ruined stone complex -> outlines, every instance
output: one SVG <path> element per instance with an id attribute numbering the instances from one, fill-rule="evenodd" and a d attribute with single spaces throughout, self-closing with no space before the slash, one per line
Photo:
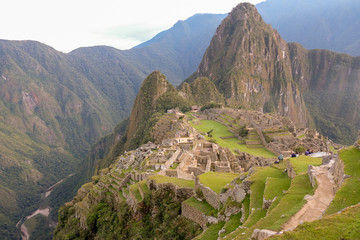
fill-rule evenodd
<path id="1" fill-rule="evenodd" d="M 253 141 L 255 149 L 259 145 L 277 154 L 281 153 L 286 156 L 297 147 L 309 148 L 313 151 L 328 150 L 327 141 L 314 130 L 310 129 L 298 128 L 290 121 L 277 115 L 265 114 L 254 111 L 228 109 L 212 109 L 190 115 L 185 115 L 176 110 L 171 110 L 156 123 L 153 132 L 154 143 L 149 142 L 132 151 L 125 152 L 111 167 L 101 170 L 100 175 L 92 177 L 93 182 L 85 185 L 79 189 L 78 194 L 68 205 L 73 206 L 75 210 L 75 215 L 80 221 L 80 226 L 86 230 L 86 217 L 90 210 L 90 206 L 102 201 L 118 202 L 125 201 L 136 215 L 139 205 L 149 191 L 165 191 L 172 192 L 174 200 L 181 202 L 181 215 L 186 218 L 198 224 L 205 230 L 209 224 L 229 221 L 231 216 L 241 214 L 240 222 L 245 223 L 246 211 L 261 211 L 257 209 L 246 210 L 245 197 L 251 195 L 252 175 L 255 171 L 255 167 L 272 166 L 277 158 L 266 158 L 235 150 L 231 150 L 208 140 L 209 133 L 197 132 L 193 126 L 202 120 L 214 120 L 226 126 L 242 144 Z M 341 185 L 344 179 L 344 164 L 334 154 L 323 158 L 323 165 L 334 183 L 334 193 Z M 217 189 L 207 182 L 205 176 L 210 173 L 216 174 L 220 181 L 223 176 L 230 178 Z M 276 198 L 263 198 L 262 209 L 267 212 Z M 311 165 L 308 170 L 310 182 L 315 186 L 317 173 Z M 286 170 L 290 179 L 294 179 L 297 174 L 295 169 L 289 164 Z M 265 232 L 273 234 L 277 233 L 265 230 L 257 230 L 253 232 L 255 238 L 261 239 Z M 208 213 L 197 206 L 203 205 L 216 210 L 218 214 Z M 249 131 L 248 135 L 242 137 L 238 134 L 243 125 Z M 265 188 L 278 180 L 268 177 L 265 184 Z"/>

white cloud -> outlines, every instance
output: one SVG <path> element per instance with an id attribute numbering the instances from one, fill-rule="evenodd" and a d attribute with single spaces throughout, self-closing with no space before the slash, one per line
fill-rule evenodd
<path id="1" fill-rule="evenodd" d="M 218 1 L 194 0 L 173 1 L 165 0 L 133 0 L 127 1 L 117 0 L 23 0 L 2 0 L 0 18 L 0 38 L 12 40 L 36 40 L 49 45 L 61 51 L 68 52 L 78 47 L 98 45 L 107 45 L 122 49 L 126 49 L 145 41 L 161 31 L 169 28 L 179 20 L 183 20 L 197 13 L 227 13 L 240 2 L 239 1 L 229 0 Z M 255 4 L 262 0 L 251 0 Z"/>

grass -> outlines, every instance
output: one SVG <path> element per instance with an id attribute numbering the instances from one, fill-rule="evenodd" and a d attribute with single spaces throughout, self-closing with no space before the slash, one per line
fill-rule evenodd
<path id="1" fill-rule="evenodd" d="M 272 178 L 268 177 L 266 181 L 266 185 L 264 193 L 264 199 L 271 200 L 278 196 L 283 195 L 283 191 L 288 189 L 289 188 L 291 183 L 291 179 L 289 178 Z"/>
<path id="2" fill-rule="evenodd" d="M 243 202 L 244 209 L 245 215 L 244 220 L 245 222 L 248 218 L 250 214 L 250 196 L 251 195 L 247 194 L 244 199 Z"/>
<path id="3" fill-rule="evenodd" d="M 251 185 L 250 205 L 250 209 L 255 208 L 262 208 L 264 191 L 265 191 L 265 186 L 266 178 L 269 177 L 286 179 L 288 178 L 286 173 L 277 168 L 273 167 L 258 167 L 257 169 L 256 167 L 256 172 L 250 177 L 250 181 L 254 181 Z"/>
<path id="4" fill-rule="evenodd" d="M 286 222 L 297 212 L 298 212 L 305 203 L 304 196 L 307 194 L 313 194 L 314 190 L 312 187 L 307 174 L 301 174 L 303 175 L 298 175 L 292 180 L 291 185 L 289 189 L 285 194 L 285 195 L 278 200 L 276 200 L 277 203 L 275 207 L 268 211 L 267 215 L 261 219 L 256 223 L 247 229 L 240 229 L 229 235 L 224 239 L 246 239 L 250 238 L 252 234 L 254 229 L 267 229 L 277 231 L 281 230 L 282 225 Z"/>
<path id="5" fill-rule="evenodd" d="M 264 190 L 265 192 L 265 185 L 267 177 L 280 178 L 286 179 L 287 177 L 286 173 L 277 168 L 273 167 L 260 167 L 256 168 L 256 172 L 250 177 L 250 181 L 254 181 L 251 185 L 250 204 L 249 208 L 255 210 L 252 210 L 248 218 L 244 224 L 245 227 L 250 227 L 266 215 L 266 210 L 262 209 Z"/>
<path id="6" fill-rule="evenodd" d="M 156 175 L 152 175 L 154 176 L 150 176 L 149 179 L 153 180 L 157 183 L 159 184 L 162 183 L 172 183 L 179 187 L 194 188 L 195 186 L 195 182 L 191 180 L 186 180 L 177 178 L 167 177 L 169 176 Z"/>
<path id="7" fill-rule="evenodd" d="M 221 234 L 221 237 L 223 237 L 232 232 L 236 230 L 242 223 L 241 224 L 240 220 L 242 216 L 241 211 L 240 213 L 233 215 L 230 217 L 229 221 L 226 222 L 224 226 L 225 230 L 226 231 Z"/>
<path id="8" fill-rule="evenodd" d="M 208 187 L 218 194 L 219 194 L 224 187 L 233 180 L 240 175 L 236 173 L 212 172 L 207 172 L 198 176 L 199 179 L 202 184 Z"/>
<path id="9" fill-rule="evenodd" d="M 293 167 L 294 170 L 296 174 L 299 174 L 306 173 L 309 165 L 317 166 L 321 165 L 322 161 L 322 158 L 316 158 L 303 155 L 298 156 L 300 157 L 291 158 L 289 159 L 290 163 Z"/>
<path id="10" fill-rule="evenodd" d="M 217 240 L 218 236 L 218 232 L 222 229 L 225 223 L 226 222 L 219 222 L 218 224 L 214 224 L 209 226 L 204 232 L 195 238 L 197 240 Z"/>
<path id="11" fill-rule="evenodd" d="M 142 198 L 138 188 L 138 183 L 134 184 L 130 186 L 130 190 L 133 194 L 137 201 L 140 201 L 138 202 L 142 201 Z"/>
<path id="12" fill-rule="evenodd" d="M 205 201 L 199 201 L 194 197 L 192 197 L 183 202 L 192 207 L 197 209 L 205 214 L 205 215 L 210 216 L 216 216 L 217 212 L 217 210 L 215 209 L 209 204 Z"/>
<path id="13" fill-rule="evenodd" d="M 356 206 L 346 210 L 340 214 L 336 214 L 322 218 L 322 219 L 311 222 L 306 222 L 298 226 L 294 231 L 286 232 L 284 234 L 270 238 L 270 239 L 287 240 L 294 240 L 299 239 L 303 240 L 312 239 L 325 239 L 329 240 L 348 239 L 359 239 L 360 235 L 360 205 Z"/>
<path id="14" fill-rule="evenodd" d="M 150 194 L 151 192 L 148 187 L 146 183 L 146 180 L 145 180 L 143 181 L 142 181 L 138 183 L 144 194 Z"/>
<path id="15" fill-rule="evenodd" d="M 342 209 L 349 206 L 356 204 L 360 201 L 360 150 L 354 147 L 340 151 L 340 157 L 343 161 L 345 166 L 344 167 L 345 174 L 350 175 L 350 178 L 345 179 L 341 188 L 337 192 L 333 201 L 327 210 L 325 214 L 331 214 L 337 212 Z"/>
<path id="16" fill-rule="evenodd" d="M 265 148 L 248 148 L 245 144 L 239 145 L 239 138 L 222 139 L 219 137 L 225 137 L 234 136 L 234 134 L 228 130 L 228 127 L 218 122 L 211 120 L 202 120 L 197 124 L 193 124 L 193 126 L 197 131 L 205 133 L 213 130 L 211 134 L 213 137 L 207 137 L 208 140 L 212 139 L 220 146 L 229 148 L 232 152 L 236 154 L 235 149 L 238 149 L 239 151 L 248 153 L 255 156 L 262 156 L 266 158 L 273 158 L 277 156 Z"/>

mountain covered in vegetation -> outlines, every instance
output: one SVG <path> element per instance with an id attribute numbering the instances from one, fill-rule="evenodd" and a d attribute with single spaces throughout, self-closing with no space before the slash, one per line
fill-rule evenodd
<path id="1" fill-rule="evenodd" d="M 278 30 L 280 34 L 286 41 L 299 43 L 308 49 L 327 49 L 338 52 L 345 53 L 355 56 L 360 56 L 360 18 L 359 14 L 360 8 L 360 3 L 356 0 L 349 0 L 345 1 L 337 0 L 294 0 L 290 1 L 282 0 L 268 0 L 255 5 L 267 24 L 271 24 L 274 28 Z"/>
<path id="2" fill-rule="evenodd" d="M 287 116 L 298 124 L 304 126 L 314 126 L 323 134 L 338 142 L 350 144 L 355 140 L 359 126 L 360 113 L 358 108 L 360 101 L 358 92 L 360 81 L 359 69 L 360 57 L 354 57 L 325 50 L 307 50 L 297 43 L 287 43 L 276 30 L 264 22 L 254 6 L 250 4 L 241 4 L 233 10 L 218 28 L 211 42 L 197 71 L 186 82 L 190 83 L 198 77 L 207 77 L 213 82 L 220 93 L 224 96 L 226 104 L 230 106 L 269 112 L 275 112 Z"/>
<path id="3" fill-rule="evenodd" d="M 87 156 L 91 146 L 102 137 L 110 133 L 117 123 L 129 115 L 134 101 L 143 79 L 157 67 L 171 75 L 175 84 L 195 70 L 206 47 L 219 23 L 225 15 L 204 14 L 195 16 L 187 20 L 178 22 L 173 28 L 163 32 L 149 42 L 131 50 L 124 51 L 104 46 L 77 49 L 67 54 L 63 53 L 43 44 L 32 41 L 0 41 L 0 69 L 1 149 L 0 165 L 1 169 L 0 187 L 1 191 L 0 200 L 1 236 L 12 239 L 18 235 L 15 225 L 20 219 L 34 211 L 40 200 L 41 193 L 45 192 L 47 188 L 70 174 L 75 173 L 67 182 L 49 197 L 51 205 L 56 207 L 72 197 L 78 185 L 87 180 L 94 174 L 94 167 L 86 161 L 80 164 L 83 168 L 76 170 L 77 166 Z M 178 46 L 181 41 L 181 48 L 190 49 L 195 46 L 198 51 L 184 51 Z M 181 60 L 192 59 L 192 61 L 177 61 L 181 56 Z"/>

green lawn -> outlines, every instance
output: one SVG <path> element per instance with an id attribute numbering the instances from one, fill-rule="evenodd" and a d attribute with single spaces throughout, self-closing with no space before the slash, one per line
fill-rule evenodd
<path id="1" fill-rule="evenodd" d="M 179 187 L 183 187 L 194 188 L 195 186 L 195 182 L 191 180 L 187 180 L 176 178 L 160 175 L 154 175 L 149 177 L 150 180 L 154 180 L 157 183 L 172 183 L 178 186 Z"/>
<path id="2" fill-rule="evenodd" d="M 206 186 L 213 190 L 215 192 L 219 194 L 224 187 L 233 180 L 240 175 L 236 173 L 212 172 L 207 172 L 205 173 L 198 176 L 198 177 L 201 183 Z"/>
<path id="3" fill-rule="evenodd" d="M 236 230 L 241 224 L 240 220 L 242 216 L 241 211 L 240 213 L 233 215 L 230 217 L 229 221 L 226 222 L 224 226 L 225 230 L 225 232 L 220 235 L 223 237 L 232 232 Z"/>
<path id="4" fill-rule="evenodd" d="M 184 201 L 184 203 L 197 209 L 205 214 L 205 215 L 210 216 L 216 216 L 217 212 L 217 210 L 215 209 L 209 204 L 204 200 L 203 201 L 199 201 L 194 197 L 192 197 Z"/>
<path id="5" fill-rule="evenodd" d="M 264 147 L 260 148 L 249 148 L 244 144 L 239 144 L 240 140 L 236 138 L 224 139 L 219 138 L 224 137 L 234 136 L 234 134 L 228 130 L 228 127 L 218 122 L 211 120 L 202 120 L 197 124 L 193 124 L 193 126 L 198 132 L 206 133 L 213 129 L 211 133 L 212 137 L 207 137 L 208 140 L 212 139 L 220 146 L 229 148 L 232 152 L 236 154 L 235 149 L 237 149 L 242 152 L 246 152 L 252 155 L 257 156 L 262 156 L 266 158 L 273 158 L 277 156 L 265 148 Z"/>
<path id="6" fill-rule="evenodd" d="M 293 216 L 297 212 L 298 212 L 305 203 L 304 196 L 307 194 L 313 194 L 314 190 L 312 187 L 307 174 L 302 174 L 296 176 L 292 181 L 289 190 L 285 193 L 283 197 L 279 198 L 275 207 L 271 209 L 269 209 L 267 215 L 262 218 L 256 223 L 247 229 L 238 229 L 233 233 L 225 237 L 225 239 L 249 239 L 252 234 L 254 229 L 268 229 L 272 230 L 277 231 L 281 230 L 281 226 Z"/>
<path id="7" fill-rule="evenodd" d="M 213 224 L 208 227 L 204 232 L 195 238 L 195 240 L 217 240 L 218 236 L 218 232 L 221 230 L 225 223 L 226 222 L 220 222 L 217 224 Z"/>
<path id="8" fill-rule="evenodd" d="M 270 238 L 268 239 L 289 240 L 299 240 L 322 239 L 332 240 L 345 239 L 360 239 L 360 206 L 358 205 L 339 214 L 334 214 L 330 216 L 323 217 L 322 219 L 311 222 L 306 222 L 298 226 L 294 231 L 286 232 L 284 234 Z"/>
<path id="9" fill-rule="evenodd" d="M 308 170 L 308 166 L 310 165 L 317 166 L 321 165 L 322 161 L 322 158 L 316 158 L 303 155 L 298 156 L 300 157 L 291 158 L 289 159 L 290 163 L 293 167 L 296 174 L 306 173 Z"/>
<path id="10" fill-rule="evenodd" d="M 266 214 L 266 210 L 262 209 L 264 190 L 265 192 L 265 185 L 267 177 L 280 178 L 284 179 L 288 178 L 286 173 L 277 168 L 273 167 L 257 167 L 255 173 L 250 177 L 250 181 L 254 181 L 251 185 L 250 204 L 249 208 L 253 210 L 244 224 L 244 226 L 249 227 L 256 223 L 259 219 L 263 218 Z"/>
<path id="11" fill-rule="evenodd" d="M 257 169 L 256 167 L 256 172 L 250 177 L 250 181 L 254 181 L 251 185 L 250 205 L 250 209 L 255 208 L 262 208 L 263 201 L 263 197 L 265 189 L 266 178 L 269 177 L 282 179 L 286 179 L 288 178 L 286 173 L 277 168 L 273 167 L 258 167 Z"/>
<path id="12" fill-rule="evenodd" d="M 267 177 L 266 185 L 264 193 L 264 199 L 271 200 L 278 196 L 283 195 L 283 191 L 288 189 L 289 188 L 291 183 L 291 179 L 289 178 L 273 178 L 269 177 L 268 179 Z"/>
<path id="13" fill-rule="evenodd" d="M 343 161 L 345 166 L 344 169 L 346 174 L 350 175 L 350 178 L 345 179 L 341 188 L 337 192 L 333 201 L 327 210 L 325 214 L 331 214 L 337 212 L 342 209 L 349 206 L 356 204 L 360 201 L 360 150 L 353 147 L 348 149 L 342 150 L 340 152 L 340 157 Z"/>

